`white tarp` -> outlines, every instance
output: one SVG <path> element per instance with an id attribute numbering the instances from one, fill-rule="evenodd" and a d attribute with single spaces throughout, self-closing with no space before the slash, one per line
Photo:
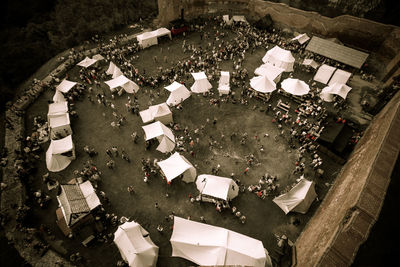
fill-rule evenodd
<path id="1" fill-rule="evenodd" d="M 232 21 L 229 17 L 229 15 L 223 15 L 223 20 L 227 25 L 231 25 L 232 23 Z"/>
<path id="2" fill-rule="evenodd" d="M 198 176 L 196 182 L 196 186 L 199 191 L 201 195 L 205 195 L 228 201 L 232 200 L 238 195 L 239 191 L 238 185 L 231 178 L 227 178 L 218 176 L 204 174 Z"/>
<path id="3" fill-rule="evenodd" d="M 308 93 L 310 89 L 308 85 L 303 81 L 299 80 L 300 79 L 286 78 L 281 84 L 282 89 L 291 94 L 299 96 L 303 95 L 308 94 Z"/>
<path id="4" fill-rule="evenodd" d="M 84 197 L 88 205 L 90 210 L 92 210 L 101 205 L 100 199 L 98 197 L 95 191 L 93 186 L 89 180 L 79 184 L 79 186 Z"/>
<path id="5" fill-rule="evenodd" d="M 224 228 L 223 228 L 188 220 L 175 216 L 174 219 L 173 232 L 170 240 L 172 247 L 172 257 L 182 257 L 199 265 L 206 266 L 241 266 L 268 267 L 272 266 L 271 260 L 261 241 Z"/>
<path id="6" fill-rule="evenodd" d="M 324 64 L 318 69 L 318 70 L 313 79 L 314 80 L 324 84 L 327 84 L 332 75 L 336 69 L 337 68 Z"/>
<path id="7" fill-rule="evenodd" d="M 52 172 L 57 172 L 65 169 L 71 162 L 75 157 L 75 153 L 71 135 L 59 140 L 51 140 L 50 145 L 46 153 L 46 165 L 48 170 Z M 62 153 L 72 152 L 72 156 L 66 156 L 62 155 Z"/>
<path id="8" fill-rule="evenodd" d="M 53 97 L 53 100 L 55 103 L 60 102 L 66 102 L 66 100 L 63 94 L 59 90 L 55 90 L 55 93 Z"/>
<path id="9" fill-rule="evenodd" d="M 247 21 L 245 17 L 246 16 L 240 15 L 236 15 L 232 16 L 232 21 L 237 22 L 243 22 L 247 23 Z"/>
<path id="10" fill-rule="evenodd" d="M 57 90 L 63 93 L 67 93 L 70 90 L 78 83 L 70 81 L 69 81 L 65 79 L 56 87 L 56 91 Z"/>
<path id="11" fill-rule="evenodd" d="M 48 121 L 50 132 L 50 138 L 52 139 L 56 139 L 59 137 L 65 137 L 72 134 L 72 130 L 70 124 L 69 113 L 63 113 L 61 114 L 48 117 Z"/>
<path id="12" fill-rule="evenodd" d="M 182 180 L 187 183 L 195 181 L 196 175 L 196 170 L 190 162 L 183 156 L 176 152 L 165 160 L 157 162 L 157 163 L 168 182 L 170 182 L 174 179 L 178 177 L 179 175 L 183 174 Z"/>
<path id="13" fill-rule="evenodd" d="M 94 59 L 98 61 L 105 59 L 104 58 L 101 54 L 97 54 L 93 56 L 92 59 Z"/>
<path id="14" fill-rule="evenodd" d="M 293 68 L 295 60 L 290 51 L 283 49 L 278 46 L 273 47 L 273 48 L 266 52 L 265 56 L 261 60 L 265 63 L 273 64 L 271 65 L 284 69 L 285 72 L 289 72 L 293 71 Z"/>
<path id="15" fill-rule="evenodd" d="M 157 45 L 158 43 L 157 35 L 153 32 L 146 32 L 137 36 L 137 40 L 140 46 L 140 47 L 145 48 L 149 47 L 153 45 Z"/>
<path id="16" fill-rule="evenodd" d="M 189 90 L 183 85 L 175 81 L 170 85 L 165 87 L 165 89 L 166 89 L 171 92 L 171 93 L 166 102 L 168 106 L 174 106 L 179 104 L 185 100 L 185 99 L 189 98 L 191 94 Z"/>
<path id="17" fill-rule="evenodd" d="M 133 221 L 131 222 L 126 222 L 118 227 L 117 231 L 114 234 L 114 242 L 117 246 L 123 259 L 129 266 L 138 267 L 155 267 L 157 262 L 158 256 L 158 248 L 153 242 L 150 237 L 148 232 L 140 225 Z"/>
<path id="18" fill-rule="evenodd" d="M 327 102 L 331 102 L 333 100 L 332 97 L 327 95 L 327 94 L 334 95 L 338 95 L 344 99 L 346 99 L 347 95 L 350 91 L 352 88 L 344 84 L 336 83 L 333 84 L 328 86 L 324 88 L 323 89 L 320 96 L 321 96 L 321 98 Z"/>
<path id="19" fill-rule="evenodd" d="M 276 91 L 276 85 L 273 81 L 269 80 L 266 76 L 254 76 L 250 81 L 250 86 L 255 90 L 262 93 L 269 93 L 274 91 L 275 89 Z"/>
<path id="20" fill-rule="evenodd" d="M 301 34 L 298 35 L 292 39 L 290 40 L 292 41 L 296 41 L 296 40 L 301 44 L 303 44 L 309 40 L 310 40 L 310 37 L 305 33 Z"/>
<path id="21" fill-rule="evenodd" d="M 333 100 L 333 94 L 329 93 L 329 88 L 327 87 L 323 89 L 320 94 L 320 98 L 326 102 L 332 102 Z"/>
<path id="22" fill-rule="evenodd" d="M 206 76 L 205 72 L 199 72 L 197 73 L 191 73 L 195 81 L 191 88 L 190 88 L 192 92 L 197 93 L 201 93 L 208 92 L 212 87 L 211 83 L 207 80 L 207 76 Z"/>
<path id="23" fill-rule="evenodd" d="M 58 102 L 49 104 L 48 115 L 47 113 L 48 118 L 54 116 L 62 115 L 63 114 L 68 113 L 68 103 L 65 101 L 61 102 Z"/>
<path id="24" fill-rule="evenodd" d="M 166 28 L 160 28 L 154 31 L 156 36 L 158 37 L 162 37 L 163 36 L 168 35 L 169 38 L 172 39 L 171 32 L 171 31 Z"/>
<path id="25" fill-rule="evenodd" d="M 229 94 L 230 90 L 230 73 L 227 71 L 221 71 L 221 75 L 219 81 L 219 85 L 218 90 L 220 95 L 225 94 Z"/>
<path id="26" fill-rule="evenodd" d="M 319 63 L 318 63 L 312 59 L 305 58 L 302 64 L 303 65 L 307 66 L 311 66 L 312 68 L 317 69 L 319 67 Z"/>
<path id="27" fill-rule="evenodd" d="M 87 57 L 86 56 L 84 60 L 83 60 L 76 64 L 79 66 L 86 68 L 90 67 L 92 65 L 97 62 L 97 59 Z"/>
<path id="28" fill-rule="evenodd" d="M 334 73 L 332 77 L 329 81 L 329 85 L 332 85 L 336 83 L 339 84 L 346 84 L 350 77 L 351 77 L 351 73 L 340 69 L 337 69 Z"/>
<path id="29" fill-rule="evenodd" d="M 154 120 L 159 121 L 164 124 L 169 124 L 167 123 L 173 122 L 172 113 L 167 104 L 166 103 L 162 103 L 160 104 L 151 106 L 147 109 L 139 112 L 141 118 L 143 122 L 144 123 L 148 123 L 154 121 Z"/>
<path id="30" fill-rule="evenodd" d="M 145 133 L 145 141 L 155 138 L 159 141 L 159 145 L 157 148 L 157 150 L 163 153 L 171 152 L 175 147 L 175 138 L 173 134 L 171 129 L 170 129 L 160 122 L 158 121 L 157 121 L 153 123 L 142 127 Z"/>
<path id="31" fill-rule="evenodd" d="M 113 62 L 110 62 L 109 67 L 106 72 L 106 74 L 111 75 L 112 75 L 112 78 L 116 78 L 124 74 L 122 72 Z"/>
<path id="32" fill-rule="evenodd" d="M 113 93 L 117 87 L 121 87 L 128 93 L 135 93 L 139 90 L 139 86 L 135 83 L 127 78 L 123 75 L 121 75 L 111 80 L 105 82 L 110 88 L 110 89 Z"/>
<path id="33" fill-rule="evenodd" d="M 254 73 L 257 75 L 261 76 L 265 76 L 270 80 L 276 83 L 277 83 L 280 81 L 281 77 L 281 75 L 284 71 L 284 69 L 277 67 L 271 64 L 262 64 L 260 67 L 256 68 Z"/>
<path id="34" fill-rule="evenodd" d="M 317 195 L 316 194 L 313 182 L 302 178 L 290 191 L 286 193 L 274 198 L 273 201 L 275 203 L 287 214 L 291 211 L 300 213 L 305 214 L 308 210 Z"/>

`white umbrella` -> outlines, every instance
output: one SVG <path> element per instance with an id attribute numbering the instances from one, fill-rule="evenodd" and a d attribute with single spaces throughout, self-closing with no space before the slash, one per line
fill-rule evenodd
<path id="1" fill-rule="evenodd" d="M 286 78 L 281 84 L 282 89 L 291 94 L 299 96 L 303 95 L 308 94 L 308 93 L 310 89 L 308 85 L 303 81 L 299 80 L 300 79 Z"/>
<path id="2" fill-rule="evenodd" d="M 276 91 L 276 84 L 272 81 L 267 78 L 267 76 L 254 76 L 250 81 L 250 86 L 255 90 L 262 93 L 269 93 L 274 91 L 275 89 Z"/>

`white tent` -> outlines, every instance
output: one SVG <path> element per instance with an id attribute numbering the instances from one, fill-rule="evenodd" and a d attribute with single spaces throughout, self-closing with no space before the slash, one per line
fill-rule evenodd
<path id="1" fill-rule="evenodd" d="M 199 72 L 197 73 L 191 73 L 195 81 L 191 88 L 190 88 L 192 92 L 197 93 L 203 93 L 209 91 L 212 87 L 211 83 L 207 80 L 207 76 L 206 76 L 205 72 Z"/>
<path id="2" fill-rule="evenodd" d="M 319 67 L 319 68 L 313 79 L 314 80 L 324 84 L 327 84 L 333 73 L 335 72 L 336 68 L 325 64 L 324 64 Z"/>
<path id="3" fill-rule="evenodd" d="M 321 93 L 321 98 L 327 102 L 331 102 L 333 100 L 329 101 L 332 98 L 328 96 L 325 94 L 337 95 L 341 96 L 344 99 L 346 99 L 347 95 L 350 91 L 352 88 L 344 84 L 336 83 L 333 84 L 328 86 L 323 89 Z"/>
<path id="4" fill-rule="evenodd" d="M 167 104 L 166 103 L 162 103 L 160 104 L 151 106 L 147 109 L 142 111 L 139 113 L 144 124 L 145 123 L 146 123 L 154 121 L 154 120 L 159 121 L 164 124 L 169 124 L 167 123 L 173 122 L 172 113 Z"/>
<path id="5" fill-rule="evenodd" d="M 340 69 L 337 69 L 329 81 L 328 85 L 332 85 L 336 83 L 339 84 L 346 84 L 350 77 L 351 77 L 351 73 Z"/>
<path id="6" fill-rule="evenodd" d="M 309 40 L 310 40 L 310 37 L 305 33 L 301 34 L 300 34 L 295 37 L 292 39 L 290 40 L 293 41 L 297 41 L 301 44 L 303 44 Z"/>
<path id="7" fill-rule="evenodd" d="M 166 28 L 160 28 L 158 29 L 154 31 L 153 31 L 157 37 L 161 37 L 167 35 L 168 35 L 169 39 L 172 39 L 171 31 Z"/>
<path id="8" fill-rule="evenodd" d="M 223 15 L 223 20 L 227 25 L 231 25 L 232 23 L 232 21 L 229 17 L 229 15 Z"/>
<path id="9" fill-rule="evenodd" d="M 113 62 L 110 62 L 109 67 L 106 72 L 106 74 L 111 75 L 112 75 L 112 78 L 116 78 L 124 74 L 122 72 Z"/>
<path id="10" fill-rule="evenodd" d="M 229 94 L 230 90 L 230 84 L 229 86 L 230 80 L 230 73 L 227 71 L 221 71 L 221 75 L 220 77 L 218 90 L 220 95 L 225 94 Z"/>
<path id="11" fill-rule="evenodd" d="M 276 84 L 270 80 L 265 76 L 254 76 L 250 81 L 250 86 L 255 90 L 262 93 L 269 93 L 274 91 L 275 89 L 276 91 Z"/>
<path id="12" fill-rule="evenodd" d="M 205 200 L 207 201 L 207 196 L 213 197 L 227 201 L 231 200 L 237 196 L 239 192 L 239 188 L 235 181 L 230 178 L 220 177 L 221 176 L 208 175 L 204 174 L 198 176 L 196 182 L 197 189 L 199 190 L 202 197 L 205 196 Z"/>
<path id="13" fill-rule="evenodd" d="M 311 66 L 312 68 L 317 69 L 319 67 L 319 63 L 318 63 L 312 59 L 305 58 L 302 64 L 303 65 L 307 66 Z"/>
<path id="14" fill-rule="evenodd" d="M 90 67 L 92 65 L 97 62 L 97 59 L 87 57 L 86 56 L 84 60 L 83 60 L 76 64 L 79 66 L 86 68 Z"/>
<path id="15" fill-rule="evenodd" d="M 257 75 L 262 76 L 266 76 L 269 80 L 274 82 L 277 83 L 280 81 L 282 73 L 284 72 L 284 69 L 277 67 L 271 64 L 264 64 L 257 68 L 256 68 L 254 73 Z"/>
<path id="16" fill-rule="evenodd" d="M 79 184 L 79 186 L 88 206 L 90 210 L 92 210 L 101 205 L 100 199 L 98 197 L 92 183 L 88 180 L 84 182 Z"/>
<path id="17" fill-rule="evenodd" d="M 105 59 L 104 58 L 101 54 L 97 54 L 93 56 L 92 59 L 94 59 L 98 61 Z"/>
<path id="18" fill-rule="evenodd" d="M 118 77 L 108 81 L 105 81 L 105 83 L 109 86 L 111 91 L 113 92 L 115 91 L 117 87 L 121 87 L 128 93 L 135 93 L 139 90 L 139 86 L 135 83 L 127 78 L 123 75 L 118 76 Z"/>
<path id="19" fill-rule="evenodd" d="M 293 71 L 293 68 L 295 60 L 290 51 L 286 50 L 283 49 L 278 46 L 275 46 L 266 53 L 262 60 L 264 63 L 268 63 L 280 68 L 284 69 L 285 72 L 289 72 Z"/>
<path id="20" fill-rule="evenodd" d="M 333 94 L 329 93 L 329 89 L 331 88 L 327 87 L 323 89 L 320 94 L 320 97 L 323 101 L 328 102 L 332 102 L 333 100 Z"/>
<path id="21" fill-rule="evenodd" d="M 174 106 L 179 104 L 185 100 L 186 99 L 190 97 L 191 93 L 184 85 L 175 81 L 170 85 L 165 87 L 165 89 L 166 89 L 171 92 L 171 93 L 166 102 L 168 106 Z"/>
<path id="22" fill-rule="evenodd" d="M 137 36 L 137 40 L 141 48 L 145 48 L 149 47 L 153 45 L 157 45 L 158 44 L 157 35 L 153 32 L 146 32 Z"/>
<path id="23" fill-rule="evenodd" d="M 155 267 L 157 262 L 158 256 L 158 248 L 153 242 L 150 237 L 148 232 L 140 225 L 133 221 L 131 222 L 126 222 L 118 227 L 117 231 L 114 234 L 114 242 L 117 246 L 123 259 L 129 266 L 140 267 Z"/>
<path id="24" fill-rule="evenodd" d="M 316 194 L 314 186 L 315 186 L 313 182 L 302 178 L 290 191 L 286 193 L 274 198 L 273 201 L 275 203 L 287 214 L 291 211 L 300 213 L 305 214 L 308 210 L 317 195 Z"/>
<path id="25" fill-rule="evenodd" d="M 175 147 L 175 138 L 171 130 L 159 121 L 157 121 L 153 123 L 142 127 L 145 133 L 145 139 L 146 141 L 154 138 L 157 138 L 159 142 L 159 147 L 158 145 L 157 150 L 163 153 L 171 152 Z"/>
<path id="26" fill-rule="evenodd" d="M 303 81 L 299 80 L 300 79 L 286 78 L 281 84 L 282 89 L 291 94 L 299 96 L 303 95 L 308 94 L 308 93 L 310 89 L 308 85 Z"/>
<path id="27" fill-rule="evenodd" d="M 63 94 L 59 90 L 55 90 L 55 93 L 53 97 L 53 100 L 55 103 L 60 102 L 66 102 L 66 100 Z"/>
<path id="28" fill-rule="evenodd" d="M 71 135 L 59 140 L 51 140 L 50 145 L 46 153 L 46 165 L 48 170 L 52 172 L 57 172 L 65 169 L 75 157 L 74 145 L 72 141 L 72 136 Z M 65 153 L 70 153 L 70 155 L 61 155 Z"/>
<path id="29" fill-rule="evenodd" d="M 157 162 L 157 163 L 168 182 L 170 182 L 174 179 L 178 177 L 179 175 L 183 174 L 182 180 L 187 183 L 195 181 L 196 175 L 196 170 L 193 166 L 185 157 L 180 155 L 180 154 L 176 152 L 165 160 Z"/>
<path id="30" fill-rule="evenodd" d="M 49 103 L 48 115 L 47 113 L 48 118 L 54 116 L 62 115 L 63 114 L 68 113 L 68 103 L 65 101 L 61 102 L 58 102 L 50 104 Z"/>
<path id="31" fill-rule="evenodd" d="M 175 216 L 174 219 L 173 232 L 170 240 L 172 247 L 172 257 L 181 257 L 203 266 L 242 266 L 265 267 L 272 266 L 271 260 L 261 241 L 224 228 L 223 228 L 188 220 Z"/>
<path id="32" fill-rule="evenodd" d="M 60 136 L 65 137 L 72 134 L 72 130 L 70 124 L 69 114 L 67 113 L 63 113 L 61 114 L 48 117 L 48 121 L 50 132 L 50 138 L 52 139 L 56 139 Z"/>
<path id="33" fill-rule="evenodd" d="M 243 22 L 247 23 L 247 21 L 245 17 L 246 16 L 240 15 L 236 15 L 232 16 L 232 21 L 237 22 Z"/>
<path id="34" fill-rule="evenodd" d="M 78 83 L 70 81 L 69 81 L 65 79 L 56 87 L 56 91 L 57 90 L 63 93 L 67 93 L 70 90 Z"/>

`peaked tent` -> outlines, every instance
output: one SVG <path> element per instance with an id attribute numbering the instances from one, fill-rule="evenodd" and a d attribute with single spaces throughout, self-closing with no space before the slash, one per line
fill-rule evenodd
<path id="1" fill-rule="evenodd" d="M 299 96 L 303 95 L 308 94 L 308 93 L 310 89 L 308 85 L 303 81 L 299 80 L 300 79 L 286 78 L 281 84 L 282 89 L 291 94 Z"/>
<path id="2" fill-rule="evenodd" d="M 254 76 L 250 81 L 250 86 L 255 90 L 262 93 L 269 93 L 274 91 L 275 89 L 276 91 L 276 84 L 268 79 L 266 76 Z"/>
<path id="3" fill-rule="evenodd" d="M 86 68 L 90 67 L 92 65 L 97 62 L 97 59 L 87 57 L 86 56 L 84 60 L 83 60 L 76 64 L 79 66 Z"/>
<path id="4" fill-rule="evenodd" d="M 340 69 L 336 69 L 336 70 L 333 75 L 329 81 L 328 85 L 332 85 L 336 83 L 341 84 L 346 84 L 351 76 L 351 73 Z"/>
<path id="5" fill-rule="evenodd" d="M 164 124 L 169 124 L 167 123 L 173 122 L 172 113 L 167 104 L 166 103 L 162 103 L 160 104 L 151 106 L 147 109 L 139 112 L 140 115 L 143 122 L 144 123 L 146 123 L 154 121 L 154 120 L 159 121 Z"/>
<path id="6" fill-rule="evenodd" d="M 195 181 L 196 175 L 196 170 L 190 162 L 183 156 L 176 152 L 165 160 L 158 162 L 157 163 L 168 182 L 170 182 L 177 177 L 182 174 L 183 174 L 182 180 L 187 183 Z"/>
<path id="7" fill-rule="evenodd" d="M 319 63 L 318 63 L 312 59 L 305 58 L 302 64 L 303 65 L 307 66 L 311 66 L 312 68 L 317 69 L 319 67 Z"/>
<path id="8" fill-rule="evenodd" d="M 262 59 L 263 62 L 266 63 L 272 64 L 274 66 L 284 69 L 285 72 L 289 72 L 293 71 L 293 68 L 295 60 L 290 51 L 283 49 L 278 46 L 274 47 L 268 51 Z"/>
<path id="9" fill-rule="evenodd" d="M 166 89 L 171 92 L 171 93 L 166 102 L 168 106 L 174 106 L 179 104 L 185 100 L 185 99 L 189 98 L 191 94 L 189 90 L 183 85 L 175 81 L 170 85 L 165 87 L 165 89 Z"/>
<path id="10" fill-rule="evenodd" d="M 301 34 L 300 34 L 290 40 L 293 41 L 298 41 L 301 45 L 305 43 L 309 40 L 310 40 L 310 37 L 305 33 Z"/>
<path id="11" fill-rule="evenodd" d="M 65 101 L 61 102 L 58 102 L 49 104 L 49 107 L 47 116 L 48 118 L 51 117 L 61 115 L 67 113 L 68 113 L 68 103 Z"/>
<path id="12" fill-rule="evenodd" d="M 139 86 L 135 83 L 127 78 L 123 75 L 118 76 L 118 77 L 108 81 L 105 81 L 105 83 L 109 86 L 111 91 L 113 92 L 117 89 L 114 88 L 121 87 L 128 93 L 135 93 L 139 90 Z"/>
<path id="13" fill-rule="evenodd" d="M 227 178 L 218 176 L 204 174 L 198 176 L 196 182 L 196 186 L 202 196 L 204 195 L 213 197 L 227 201 L 229 201 L 233 199 L 237 196 L 239 192 L 239 188 L 235 181 L 234 182 L 231 178 Z"/>
<path id="14" fill-rule="evenodd" d="M 218 90 L 220 95 L 227 94 L 229 94 L 230 90 L 230 84 L 229 86 L 230 80 L 230 73 L 227 71 L 221 71 L 221 75 L 220 77 Z"/>
<path id="15" fill-rule="evenodd" d="M 207 76 L 206 76 L 205 72 L 199 72 L 197 73 L 191 73 L 195 81 L 191 88 L 190 88 L 192 92 L 197 93 L 203 93 L 209 91 L 212 87 L 211 83 L 207 80 Z"/>
<path id="16" fill-rule="evenodd" d="M 347 95 L 350 91 L 352 88 L 344 84 L 336 83 L 335 83 L 323 88 L 321 94 L 330 94 L 334 95 L 332 94 L 338 95 L 344 99 L 346 99 Z M 324 97 L 323 99 L 325 100 Z M 329 102 L 331 101 L 326 101 Z"/>
<path id="17" fill-rule="evenodd" d="M 67 93 L 70 90 L 78 83 L 70 81 L 69 81 L 65 79 L 56 87 L 56 91 L 57 90 L 63 93 Z"/>
<path id="18" fill-rule="evenodd" d="M 314 183 L 303 178 L 290 190 L 290 191 L 286 193 L 274 198 L 273 201 L 275 203 L 287 214 L 291 211 L 298 212 L 304 214 L 306 213 L 314 200 L 317 196 L 315 192 Z"/>
<path id="19" fill-rule="evenodd" d="M 71 135 L 59 140 L 51 140 L 50 145 L 46 153 L 46 165 L 48 170 L 52 172 L 57 172 L 65 169 L 71 162 L 75 158 L 75 154 L 74 145 L 72 141 L 72 136 Z M 69 153 L 71 155 L 61 155 L 65 153 Z"/>
<path id="20" fill-rule="evenodd" d="M 314 80 L 324 84 L 327 84 L 331 77 L 334 72 L 335 72 L 336 68 L 325 64 L 324 64 L 319 67 L 319 68 L 313 79 Z"/>
<path id="21" fill-rule="evenodd" d="M 55 103 L 60 102 L 66 102 L 66 100 L 63 94 L 59 90 L 55 90 L 55 93 L 53 97 L 53 100 Z"/>
<path id="22" fill-rule="evenodd" d="M 159 121 L 157 121 L 153 123 L 142 127 L 145 133 L 145 139 L 146 141 L 154 138 L 157 138 L 159 142 L 159 147 L 158 145 L 157 150 L 163 153 L 171 152 L 175 147 L 175 138 L 171 130 Z"/>
<path id="23" fill-rule="evenodd" d="M 224 228 L 218 227 L 189 220 L 174 216 L 173 232 L 170 240 L 172 247 L 172 257 L 181 257 L 191 261 L 199 265 L 208 266 L 241 266 L 268 267 L 272 266 L 271 260 L 261 241 Z"/>
<path id="24" fill-rule="evenodd" d="M 263 64 L 254 71 L 255 74 L 261 76 L 266 76 L 269 80 L 274 82 L 277 83 L 280 81 L 282 73 L 284 72 L 284 69 L 277 67 L 271 64 Z"/>
<path id="25" fill-rule="evenodd" d="M 69 114 L 67 113 L 63 113 L 61 114 L 48 117 L 48 121 L 50 133 L 50 138 L 52 139 L 56 139 L 60 136 L 65 137 L 72 134 L 72 130 L 70 125 L 70 121 Z"/>
<path id="26" fill-rule="evenodd" d="M 118 77 L 124 74 L 122 72 L 113 62 L 110 62 L 109 67 L 106 72 L 106 74 L 111 75 L 113 79 Z"/>
<path id="27" fill-rule="evenodd" d="M 140 225 L 133 221 L 131 222 L 126 222 L 118 227 L 117 231 L 114 234 L 114 242 L 117 246 L 123 259 L 129 266 L 140 267 L 155 267 L 157 262 L 158 256 L 158 252 L 159 248 L 154 244 L 150 237 L 148 232 Z"/>

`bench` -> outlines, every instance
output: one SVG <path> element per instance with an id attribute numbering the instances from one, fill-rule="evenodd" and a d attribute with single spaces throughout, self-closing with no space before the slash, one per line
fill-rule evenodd
<path id="1" fill-rule="evenodd" d="M 288 113 L 290 109 L 290 105 L 283 103 L 281 99 L 279 99 L 277 105 L 277 107 L 286 112 L 287 113 Z"/>

